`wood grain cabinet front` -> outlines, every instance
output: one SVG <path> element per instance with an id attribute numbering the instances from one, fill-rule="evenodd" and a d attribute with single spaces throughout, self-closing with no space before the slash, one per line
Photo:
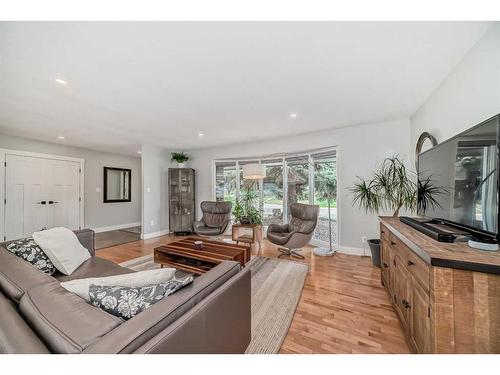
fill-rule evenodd
<path id="1" fill-rule="evenodd" d="M 407 226 L 394 217 L 381 217 L 380 233 L 381 243 L 381 281 L 389 293 L 391 302 L 400 320 L 407 342 L 415 353 L 500 353 L 500 254 L 489 254 L 477 253 L 477 264 L 473 253 L 462 244 L 450 244 L 437 242 Z M 485 270 L 478 272 L 478 267 Z M 467 255 L 467 262 L 463 261 Z"/>
<path id="2" fill-rule="evenodd" d="M 417 283 L 412 283 L 409 289 L 410 293 L 408 312 L 409 310 L 409 337 L 411 345 L 418 353 L 431 353 L 431 324 L 430 301 L 429 294 Z"/>
<path id="3" fill-rule="evenodd" d="M 382 283 L 387 289 L 391 297 L 391 301 L 400 320 L 402 328 L 412 349 L 417 353 L 431 353 L 430 338 L 429 267 L 415 255 L 399 240 L 390 235 L 386 235 L 382 242 L 382 260 L 381 271 Z M 384 231 L 388 233 L 388 228 L 382 227 Z"/>

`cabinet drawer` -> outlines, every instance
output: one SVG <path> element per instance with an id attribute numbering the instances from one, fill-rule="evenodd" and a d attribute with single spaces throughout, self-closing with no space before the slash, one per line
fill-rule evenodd
<path id="1" fill-rule="evenodd" d="M 426 291 L 429 291 L 429 285 L 430 273 L 429 266 L 423 260 L 404 244 L 395 236 L 391 232 L 390 237 L 390 241 L 391 245 L 399 254 L 408 271 L 421 285 Z"/>

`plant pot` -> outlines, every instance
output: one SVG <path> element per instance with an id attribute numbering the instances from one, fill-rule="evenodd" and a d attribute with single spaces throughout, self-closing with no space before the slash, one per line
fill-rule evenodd
<path id="1" fill-rule="evenodd" d="M 380 239 L 369 239 L 368 242 L 370 248 L 372 261 L 373 265 L 379 268 L 381 267 L 380 250 Z"/>
<path id="2" fill-rule="evenodd" d="M 180 168 L 185 168 L 186 167 L 186 163 L 177 163 L 177 167 Z"/>
<path id="3" fill-rule="evenodd" d="M 247 218 L 241 218 L 240 220 L 240 224 L 245 224 L 243 225 L 250 224 L 250 220 Z"/>

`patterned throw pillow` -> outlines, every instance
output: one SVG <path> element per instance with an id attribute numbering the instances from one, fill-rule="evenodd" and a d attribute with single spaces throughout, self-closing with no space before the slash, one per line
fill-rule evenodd
<path id="1" fill-rule="evenodd" d="M 32 264 L 41 271 L 50 275 L 52 275 L 55 273 L 56 269 L 53 264 L 48 257 L 32 238 L 25 238 L 13 242 L 9 244 L 6 248 L 11 252 L 17 256 Z"/>
<path id="2" fill-rule="evenodd" d="M 118 286 L 102 286 L 91 284 L 89 287 L 90 302 L 94 305 L 115 316 L 128 320 L 179 289 L 193 281 L 194 277 L 191 275 L 180 280 L 174 279 L 164 283 L 156 284 L 138 288 Z"/>

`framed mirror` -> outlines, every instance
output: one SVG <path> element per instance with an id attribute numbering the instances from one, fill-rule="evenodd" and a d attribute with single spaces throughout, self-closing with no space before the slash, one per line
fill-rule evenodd
<path id="1" fill-rule="evenodd" d="M 131 202 L 131 169 L 118 168 L 110 167 L 104 167 L 104 203 L 127 202 Z"/>
<path id="2" fill-rule="evenodd" d="M 437 141 L 436 140 L 431 134 L 427 132 L 423 132 L 418 139 L 417 142 L 415 150 L 415 165 L 417 172 L 418 170 L 418 158 L 419 154 L 437 145 Z"/>

